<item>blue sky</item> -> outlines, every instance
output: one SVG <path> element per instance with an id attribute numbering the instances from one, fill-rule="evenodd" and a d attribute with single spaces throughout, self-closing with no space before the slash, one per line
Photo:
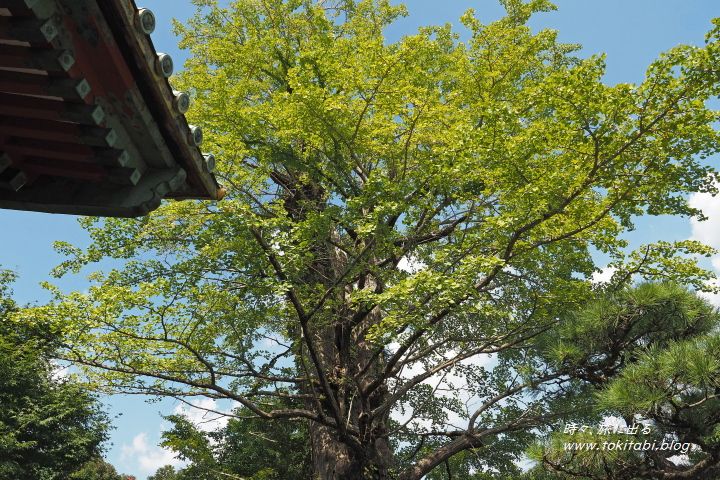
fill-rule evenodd
<path id="1" fill-rule="evenodd" d="M 539 14 L 530 22 L 533 29 L 550 28 L 559 30 L 559 41 L 584 45 L 581 56 L 607 53 L 607 84 L 642 82 L 645 69 L 661 52 L 681 43 L 701 45 L 704 35 L 711 27 L 710 19 L 720 16 L 720 3 L 716 0 L 556 0 L 559 11 Z M 48 277 L 48 272 L 63 260 L 53 249 L 51 244 L 57 240 L 67 241 L 81 247 L 88 244 L 88 236 L 77 224 L 76 218 L 68 216 L 0 210 L 0 266 L 16 270 L 21 276 L 14 289 L 16 298 L 21 303 L 43 302 L 49 298 L 37 284 L 42 281 L 51 281 L 66 290 L 83 290 L 88 287 L 82 275 L 59 280 Z M 107 458 L 119 471 L 135 475 L 142 480 L 164 464 L 172 462 L 172 455 L 156 447 L 163 425 L 159 412 L 166 414 L 174 413 L 180 406 L 170 401 L 148 404 L 139 397 L 116 396 L 105 399 L 113 414 L 123 413 L 118 419 Z M 703 208 L 711 220 L 699 224 L 680 218 L 644 218 L 639 221 L 637 230 L 627 237 L 633 245 L 662 240 L 679 240 L 693 237 L 720 248 L 720 202 L 708 196 L 696 196 L 690 199 L 693 204 Z M 474 8 L 479 19 L 486 23 L 498 18 L 503 12 L 496 0 L 406 0 L 410 16 L 399 21 L 387 31 L 388 40 L 393 41 L 403 35 L 414 33 L 418 26 L 449 23 L 459 25 L 458 18 L 469 8 Z M 152 9 L 159 24 L 152 36 L 157 51 L 171 54 L 178 71 L 188 55 L 177 48 L 178 39 L 172 35 L 171 18 L 184 21 L 196 11 L 188 0 L 137 0 L 138 6 Z M 713 259 L 712 265 L 720 272 L 720 259 Z"/>

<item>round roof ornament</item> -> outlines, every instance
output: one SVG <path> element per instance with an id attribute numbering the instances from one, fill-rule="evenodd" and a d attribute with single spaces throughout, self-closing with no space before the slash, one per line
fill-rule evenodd
<path id="1" fill-rule="evenodd" d="M 172 75 L 174 68 L 173 61 L 169 54 L 162 53 L 158 53 L 156 60 L 155 66 L 155 70 L 157 74 L 163 77 L 168 78 Z"/>
<path id="2" fill-rule="evenodd" d="M 216 165 L 216 160 L 214 156 L 215 155 L 209 154 L 208 154 L 203 155 L 205 161 L 208 172 L 212 173 L 215 171 Z"/>
<path id="3" fill-rule="evenodd" d="M 188 136 L 188 141 L 190 145 L 195 146 L 201 146 L 203 139 L 203 134 L 201 128 L 196 126 L 191 125 L 189 126 L 190 132 Z"/>
<path id="4" fill-rule="evenodd" d="M 140 8 L 137 12 L 135 19 L 135 25 L 137 29 L 141 32 L 145 34 L 149 34 L 153 33 L 156 27 L 156 19 L 152 11 L 148 9 L 144 8 Z"/>
<path id="5" fill-rule="evenodd" d="M 181 92 L 173 90 L 174 100 L 173 104 L 177 112 L 181 114 L 185 114 L 189 110 L 190 104 L 190 98 L 188 94 L 184 92 Z"/>

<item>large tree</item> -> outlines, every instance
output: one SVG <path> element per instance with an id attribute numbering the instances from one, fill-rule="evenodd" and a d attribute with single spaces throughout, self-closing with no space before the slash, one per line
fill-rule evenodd
<path id="1" fill-rule="evenodd" d="M 539 428 L 588 408 L 568 398 L 578 377 L 571 367 L 551 368 L 536 355 L 536 337 L 557 328 L 558 320 L 597 294 L 594 289 L 620 289 L 635 276 L 673 278 L 698 288 L 709 275 L 696 267 L 691 255 L 711 253 L 697 242 L 657 243 L 628 254 L 621 236 L 640 214 L 704 217 L 684 200 L 689 192 L 715 192 L 715 172 L 700 161 L 720 148 L 713 122 L 719 118 L 704 102 L 720 92 L 720 28 L 713 29 L 703 47 L 678 46 L 652 63 L 642 84 L 603 84 L 604 57 L 576 58 L 574 46 L 557 43 L 555 31 L 532 32 L 526 23 L 533 13 L 554 8 L 547 0 L 502 0 L 507 16 L 483 26 L 470 11 L 460 19 L 471 37 L 462 43 L 450 27 L 428 27 L 389 45 L 382 30 L 407 11 L 384 0 L 241 0 L 221 9 L 213 0 L 195 0 L 201 13 L 178 30 L 194 56 L 172 84 L 194 95 L 191 122 L 205 127 L 206 141 L 220 158 L 217 174 L 229 192 L 223 203 L 170 202 L 142 220 L 82 219 L 94 241 L 85 251 L 60 243 L 69 258 L 57 271 L 58 275 L 106 258 L 123 259 L 127 266 L 93 275 L 89 293 L 58 294 L 55 302 L 26 314 L 57 320 L 68 340 L 62 356 L 83 366 L 100 389 L 191 399 L 199 395 L 236 401 L 258 420 L 307 423 L 315 476 L 322 479 L 387 478 L 415 479 L 467 456 L 479 471 L 509 471 Z M 588 278 L 597 268 L 590 253 L 594 249 L 610 256 L 617 271 L 606 287 L 594 287 Z"/>

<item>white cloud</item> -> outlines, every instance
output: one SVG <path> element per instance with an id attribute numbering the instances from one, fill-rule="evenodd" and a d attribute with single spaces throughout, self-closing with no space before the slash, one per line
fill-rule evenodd
<path id="1" fill-rule="evenodd" d="M 595 284 L 600 283 L 605 283 L 609 281 L 614 273 L 617 271 L 617 268 L 611 267 L 605 267 L 604 269 L 594 272 L 590 278 L 590 281 Z"/>
<path id="2" fill-rule="evenodd" d="M 416 273 L 422 269 L 425 265 L 422 262 L 416 261 L 405 256 L 399 260 L 397 268 L 402 271 L 412 274 Z"/>
<path id="3" fill-rule="evenodd" d="M 149 443 L 147 433 L 140 433 L 134 437 L 131 445 L 121 445 L 121 460 L 136 466 L 137 474 L 153 474 L 161 467 L 168 465 L 172 465 L 176 467 L 184 465 L 186 463 L 177 459 L 172 451 Z"/>
<path id="4" fill-rule="evenodd" d="M 131 445 L 125 444 L 121 446 L 121 460 L 129 465 L 133 465 L 133 471 L 140 476 L 153 474 L 162 466 L 171 465 L 177 468 L 184 466 L 188 463 L 175 458 L 175 453 L 171 450 L 152 444 L 148 433 L 139 433 L 133 439 Z M 220 408 L 216 400 L 204 398 L 193 400 L 190 405 L 180 404 L 174 408 L 173 414 L 184 415 L 201 430 L 208 432 L 225 426 L 229 418 L 224 414 L 228 414 L 238 404 L 233 404 L 226 410 Z M 159 428 L 160 432 L 167 429 L 169 425 L 162 423 Z"/>
<path id="5" fill-rule="evenodd" d="M 51 360 L 52 370 L 52 378 L 57 381 L 65 379 L 69 376 L 70 372 L 71 365 L 67 363 L 60 363 L 54 360 Z"/>
<path id="6" fill-rule="evenodd" d="M 695 193 L 690 196 L 689 203 L 691 207 L 700 209 L 708 219 L 702 222 L 695 219 L 690 220 L 692 233 L 690 239 L 701 242 L 716 249 L 720 250 L 720 195 L 714 197 L 707 193 Z M 710 293 L 700 292 L 699 294 L 717 306 L 720 306 L 720 295 Z M 720 273 L 720 255 L 715 255 L 712 259 L 712 266 L 715 271 Z M 709 283 L 717 286 L 718 280 L 714 280 Z"/>
<path id="7" fill-rule="evenodd" d="M 696 240 L 716 248 L 720 249 L 720 196 L 713 197 L 707 193 L 695 193 L 690 196 L 689 201 L 690 206 L 702 210 L 708 220 L 700 222 L 694 218 L 690 220 L 691 223 L 692 235 L 691 239 Z M 716 269 L 720 266 L 717 262 L 717 257 L 713 262 Z"/>
<path id="8" fill-rule="evenodd" d="M 216 400 L 207 398 L 192 400 L 192 406 L 185 404 L 181 404 L 175 407 L 174 414 L 179 415 L 184 415 L 201 430 L 207 432 L 213 431 L 223 427 L 227 424 L 231 410 L 240 404 L 236 402 L 227 409 L 221 409 Z"/>
<path id="9" fill-rule="evenodd" d="M 461 400 L 472 410 L 473 401 L 464 388 L 467 383 L 465 377 L 450 373 L 438 373 L 421 382 L 429 385 L 436 390 L 436 396 L 452 396 Z M 423 373 L 426 369 L 422 362 L 417 362 L 404 368 L 400 375 L 402 379 L 408 380 L 419 374 Z M 461 364 L 475 366 L 479 368 L 492 363 L 493 359 L 491 355 L 479 355 L 462 361 Z M 413 411 L 406 405 L 405 413 L 401 412 L 399 408 L 395 408 L 391 413 L 392 419 L 404 425 L 413 415 Z M 463 428 L 465 421 L 455 412 L 446 409 L 448 416 L 447 425 Z M 411 421 L 430 428 L 431 421 L 414 419 Z M 387 348 L 394 353 L 399 347 L 399 343 L 392 343 Z M 451 351 L 446 354 L 447 359 L 457 354 Z M 456 390 L 450 391 L 449 385 L 453 386 Z"/>
<path id="10" fill-rule="evenodd" d="M 720 294 L 717 294 L 709 292 L 697 292 L 697 295 L 707 300 L 716 307 L 720 307 Z M 716 287 L 720 286 L 720 280 L 714 279 L 707 282 L 706 281 L 706 285 L 708 285 Z M 714 265 L 713 265 L 716 271 L 720 270 Z"/>

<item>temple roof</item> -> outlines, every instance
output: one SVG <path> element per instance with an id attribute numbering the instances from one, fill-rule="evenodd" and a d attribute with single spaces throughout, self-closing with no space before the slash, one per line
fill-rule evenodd
<path id="1" fill-rule="evenodd" d="M 141 216 L 158 207 L 163 198 L 219 200 L 224 195 L 213 174 L 215 158 L 201 152 L 202 131 L 188 124 L 184 116 L 190 103 L 187 95 L 173 90 L 168 81 L 173 69 L 172 58 L 156 51 L 150 37 L 156 22 L 151 11 L 137 8 L 132 0 L 0 0 L 0 208 L 83 215 L 130 217 Z"/>

